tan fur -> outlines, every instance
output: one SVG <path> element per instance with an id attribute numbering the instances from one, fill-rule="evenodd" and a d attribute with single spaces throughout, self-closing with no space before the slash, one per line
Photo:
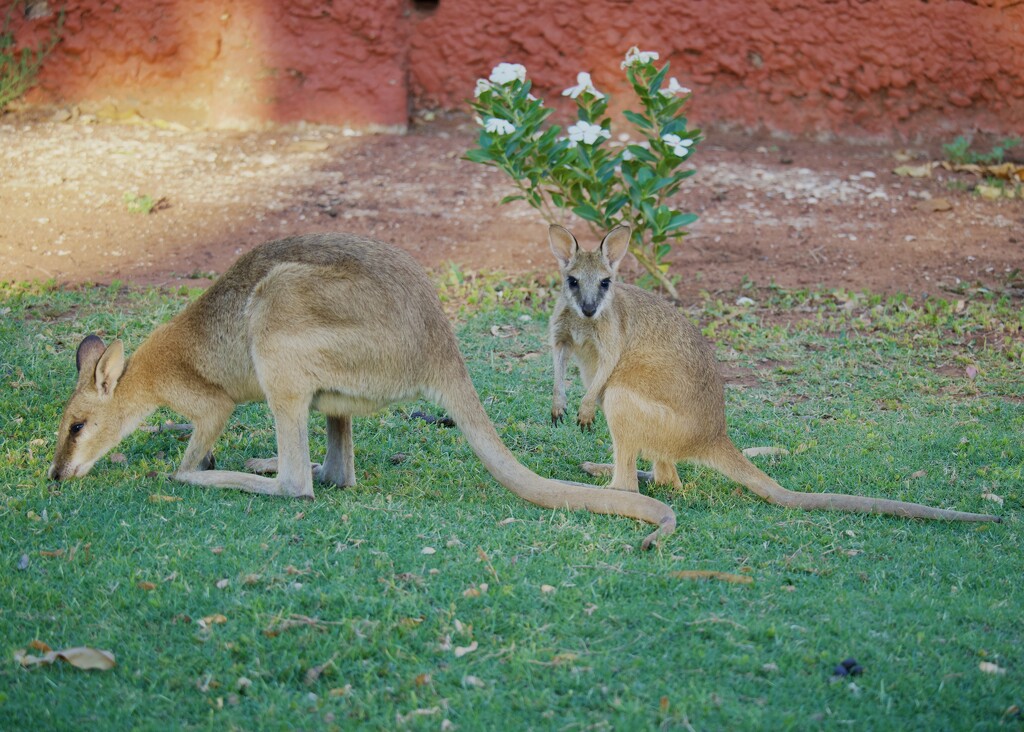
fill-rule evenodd
<path id="1" fill-rule="evenodd" d="M 209 290 L 168 323 L 158 327 L 126 362 L 120 340 L 107 347 L 95 336 L 88 336 L 78 348 L 78 383 L 63 415 L 50 477 L 58 480 L 87 474 L 93 464 L 162 404 L 190 419 L 195 429 L 174 477 L 190 484 L 235 488 L 252 493 L 313 498 L 313 478 L 342 487 L 356 483 L 351 417 L 373 413 L 394 402 L 425 396 L 448 410 L 491 475 L 516 495 L 543 507 L 581 509 L 642 519 L 660 527 L 643 542 L 645 547 L 675 528 L 675 516 L 667 505 L 646 497 L 543 479 L 522 466 L 501 442 L 471 383 L 453 333 L 427 275 L 409 255 L 387 244 L 355 236 L 326 234 L 290 238 L 261 245 L 240 258 Z M 272 477 L 212 469 L 212 448 L 237 404 L 266 399 L 274 416 L 278 445 L 277 459 L 249 461 L 248 468 L 278 474 Z M 315 409 L 327 415 L 328 450 L 323 465 L 313 467 L 309 455 L 308 410 Z"/>
<path id="2" fill-rule="evenodd" d="M 560 267 L 564 285 L 552 317 L 550 329 L 554 365 L 553 422 L 560 422 L 566 409 L 565 374 L 568 358 L 576 359 L 586 388 L 576 419 L 582 429 L 590 429 L 599 403 L 604 410 L 613 441 L 614 465 L 583 464 L 584 469 L 594 475 L 612 473 L 611 488 L 638 492 L 637 458 L 643 456 L 653 461 L 653 474 L 638 474 L 680 489 L 676 464 L 685 460 L 711 467 L 740 483 L 770 503 L 791 507 L 888 514 L 909 517 L 971 521 L 1000 521 L 994 516 L 938 509 L 911 503 L 849 495 L 801 493 L 785 489 L 756 467 L 737 449 L 727 435 L 723 386 L 711 347 L 694 326 L 662 298 L 633 286 L 614 283 L 618 267 L 626 253 L 631 233 L 627 225 L 609 231 L 598 250 L 583 251 L 569 231 L 553 225 L 549 232 L 550 245 Z"/>

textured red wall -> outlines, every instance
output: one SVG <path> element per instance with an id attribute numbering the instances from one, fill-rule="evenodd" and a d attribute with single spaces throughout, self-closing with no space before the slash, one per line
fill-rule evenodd
<path id="1" fill-rule="evenodd" d="M 1024 134 L 1024 4 L 1015 0 L 716 0 L 593 0 L 558 3 L 542 0 L 440 0 L 436 3 L 407 0 L 207 0 L 200 2 L 181 0 L 67 0 L 63 40 L 46 63 L 32 101 L 112 100 L 150 115 L 214 125 L 302 119 L 363 127 L 404 125 L 411 108 L 462 109 L 478 78 L 500 60 L 525 63 L 541 94 L 551 97 L 574 82 L 577 71 L 590 70 L 599 89 L 623 93 L 619 63 L 628 46 L 659 51 L 681 83 L 695 90 L 690 116 L 700 124 L 716 123 L 791 133 L 837 133 L 850 137 L 927 137 L 975 130 L 1003 134 Z M 55 23 L 54 16 L 15 24 L 21 44 L 40 37 Z"/>
<path id="2" fill-rule="evenodd" d="M 598 89 L 621 91 L 620 61 L 629 46 L 660 52 L 682 84 L 696 91 L 689 114 L 697 120 L 794 133 L 835 132 L 850 136 L 913 136 L 923 131 L 980 129 L 1000 133 L 1024 133 L 1024 3 L 994 0 L 818 0 L 715 0 L 591 0 L 579 4 L 529 0 L 482 2 L 478 0 L 442 0 L 436 14 L 422 23 L 411 40 L 412 91 L 418 105 L 454 106 L 495 61 L 522 62 L 545 97 L 573 84 L 578 70 L 591 71 Z"/>
<path id="3" fill-rule="evenodd" d="M 405 125 L 409 111 L 406 60 L 408 40 L 403 17 L 408 5 L 402 0 L 376 0 L 372 3 L 322 0 L 120 0 L 49 0 L 49 8 L 66 8 L 61 42 L 47 60 L 31 100 L 66 102 L 109 100 L 125 108 L 168 119 L 219 126 L 232 126 L 263 121 L 285 122 L 303 120 L 342 123 L 356 127 Z M 44 37 L 56 22 L 56 13 L 36 21 L 22 20 L 17 38 L 24 44 Z"/>

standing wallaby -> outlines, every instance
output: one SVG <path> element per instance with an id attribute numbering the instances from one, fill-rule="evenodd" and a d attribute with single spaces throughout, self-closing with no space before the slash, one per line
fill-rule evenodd
<path id="1" fill-rule="evenodd" d="M 323 234 L 295 237 L 260 245 L 240 258 L 200 297 L 169 322 L 156 328 L 127 361 L 120 339 L 106 346 L 98 336 L 86 336 L 77 349 L 78 384 L 63 414 L 50 479 L 80 477 L 159 406 L 166 406 L 193 422 L 192 436 L 174 478 L 189 484 L 235 488 L 253 493 L 312 499 L 314 472 L 309 453 L 308 413 L 311 408 L 326 414 L 328 447 L 323 464 L 314 470 L 319 481 L 345 487 L 356 484 L 351 416 L 371 414 L 392 403 L 425 395 L 448 411 L 494 479 L 523 499 L 544 507 L 578 509 L 627 516 L 653 523 L 659 528 L 644 540 L 644 548 L 675 529 L 675 515 L 668 506 L 649 497 L 544 479 L 522 466 L 501 442 L 472 385 L 453 332 L 426 273 L 408 254 L 381 242 L 350 235 Z M 247 468 L 278 473 L 275 478 L 212 468 L 212 447 L 238 403 L 266 400 L 275 418 L 278 459 L 249 461 Z"/>
<path id="2" fill-rule="evenodd" d="M 642 455 L 654 462 L 651 477 L 657 483 L 682 488 L 675 464 L 685 460 L 711 467 L 740 483 L 770 503 L 806 509 L 828 509 L 921 518 L 972 521 L 1000 521 L 994 516 L 939 509 L 911 503 L 850 495 L 804 493 L 788 491 L 751 463 L 727 436 L 724 406 L 724 390 L 712 349 L 693 324 L 662 298 L 636 287 L 615 282 L 617 270 L 628 249 L 632 230 L 625 224 L 610 230 L 596 251 L 583 251 L 569 231 L 556 225 L 549 229 L 549 242 L 563 277 L 563 286 L 549 326 L 554 365 L 552 420 L 557 425 L 566 411 L 565 372 L 569 356 L 577 361 L 586 390 L 579 407 L 577 422 L 582 429 L 590 429 L 598 403 L 603 407 L 613 441 L 614 465 L 583 464 L 584 470 L 593 475 L 612 473 L 611 487 L 623 491 L 638 491 L 637 458 Z"/>

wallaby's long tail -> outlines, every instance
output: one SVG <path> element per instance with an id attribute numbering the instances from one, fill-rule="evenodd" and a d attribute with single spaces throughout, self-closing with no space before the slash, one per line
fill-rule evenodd
<path id="1" fill-rule="evenodd" d="M 676 518 L 672 509 L 666 504 L 641 494 L 543 478 L 521 464 L 501 440 L 467 377 L 464 382 L 460 379 L 449 382 L 449 391 L 458 392 L 442 394 L 438 400 L 449 413 L 462 431 L 473 450 L 493 477 L 502 485 L 520 498 L 542 507 L 552 509 L 563 508 L 624 516 L 654 524 L 658 528 L 644 539 L 641 548 L 647 550 L 661 538 L 673 533 L 676 527 Z M 468 388 L 462 385 L 453 390 L 452 383 L 469 384 Z"/>
<path id="2" fill-rule="evenodd" d="M 785 507 L 792 507 L 810 510 L 830 510 L 891 515 L 903 517 L 939 520 L 1001 522 L 1001 518 L 996 516 L 936 508 L 918 504 L 894 500 L 844 494 L 795 492 L 784 488 L 750 462 L 731 442 L 722 442 L 699 462 L 719 471 L 731 479 L 743 485 L 768 502 Z"/>

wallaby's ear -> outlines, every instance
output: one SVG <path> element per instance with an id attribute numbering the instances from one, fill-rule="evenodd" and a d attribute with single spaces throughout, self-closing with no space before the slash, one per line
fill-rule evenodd
<path id="1" fill-rule="evenodd" d="M 632 232 L 631 227 L 627 224 L 621 224 L 610 231 L 603 239 L 600 248 L 603 255 L 613 269 L 617 267 L 625 256 L 628 250 Z"/>
<path id="2" fill-rule="evenodd" d="M 108 397 L 112 394 L 124 370 L 125 363 L 123 342 L 118 338 L 110 344 L 99 358 L 95 370 L 95 383 L 97 391 L 101 396 Z"/>
<path id="3" fill-rule="evenodd" d="M 555 257 L 558 261 L 561 268 L 567 267 L 570 261 L 575 255 L 578 249 L 578 243 L 574 236 L 568 230 L 561 226 L 554 224 L 549 227 L 549 242 L 551 250 Z"/>
<path id="4" fill-rule="evenodd" d="M 103 341 L 100 337 L 91 334 L 85 337 L 78 346 L 76 353 L 76 369 L 80 374 L 85 366 L 87 372 L 92 370 L 95 366 L 106 347 Z"/>
<path id="5" fill-rule="evenodd" d="M 78 385 L 91 384 L 94 378 L 96 366 L 106 347 L 102 339 L 95 335 L 89 335 L 81 341 L 76 352 L 76 369 L 78 373 Z"/>

